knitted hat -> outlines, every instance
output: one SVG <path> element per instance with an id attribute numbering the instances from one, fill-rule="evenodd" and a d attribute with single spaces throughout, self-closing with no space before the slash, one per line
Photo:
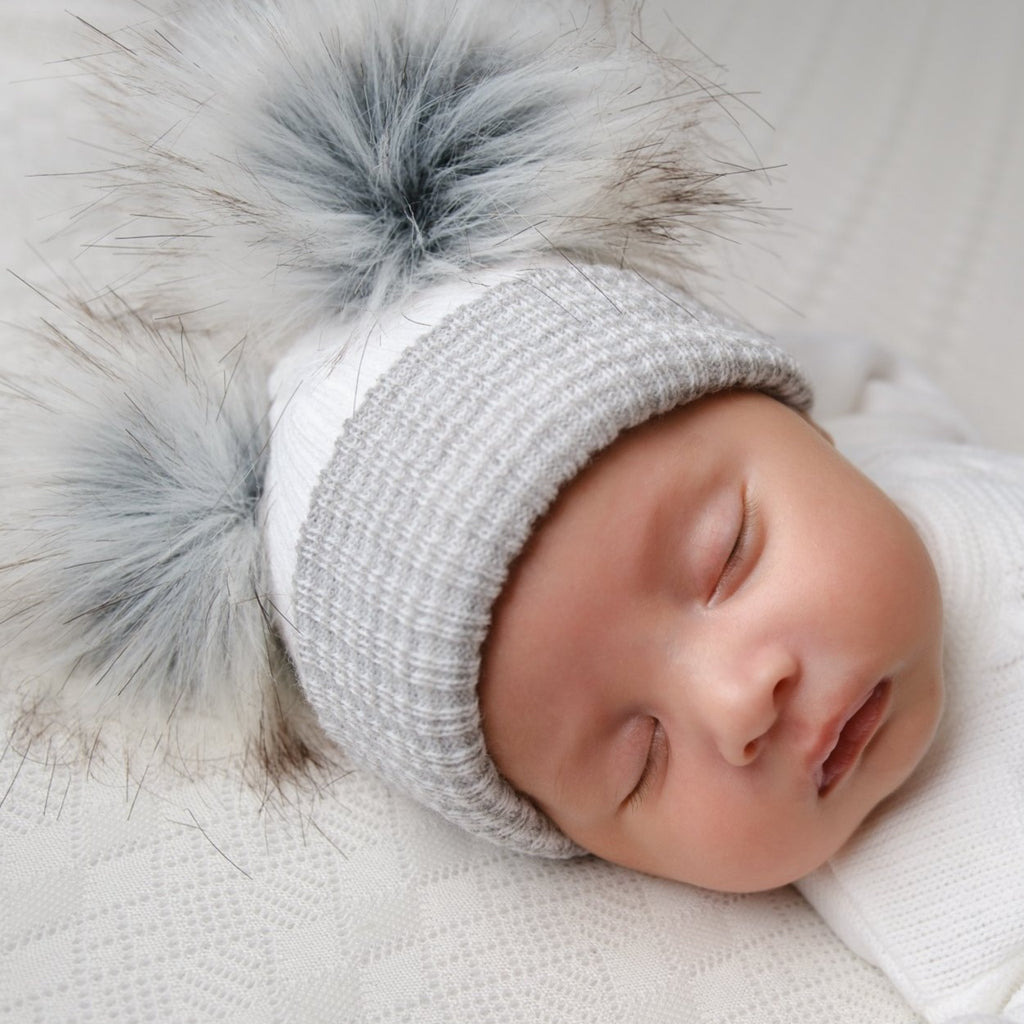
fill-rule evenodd
<path id="1" fill-rule="evenodd" d="M 436 326 L 390 346 L 391 357 L 405 349 L 362 396 L 351 391 L 365 350 L 354 345 L 340 363 L 320 353 L 321 375 L 310 378 L 309 352 L 278 371 L 275 382 L 284 414 L 272 441 L 267 532 L 270 559 L 299 681 L 326 732 L 356 760 L 464 829 L 519 851 L 563 857 L 580 851 L 535 807 L 502 778 L 485 750 L 476 691 L 483 645 L 494 605 L 514 560 L 561 488 L 622 431 L 703 395 L 734 388 L 757 389 L 802 410 L 811 402 L 807 385 L 790 358 L 764 340 L 737 328 L 664 286 L 649 283 L 635 273 L 605 267 L 562 267 L 528 271 L 466 297 L 463 285 L 439 289 L 427 305 L 457 307 Z M 308 509 L 299 521 L 289 497 L 312 490 Z M 312 450 L 321 453 L 322 466 L 303 457 Z"/>
<path id="2" fill-rule="evenodd" d="M 699 396 L 730 388 L 756 388 L 802 409 L 810 399 L 797 369 L 780 351 L 711 314 L 662 282 L 686 282 L 709 226 L 745 204 L 727 190 L 738 165 L 716 157 L 699 125 L 702 111 L 723 104 L 723 93 L 609 23 L 551 24 L 560 6 L 544 2 L 263 0 L 259 3 L 181 5 L 165 20 L 145 21 L 98 71 L 124 149 L 97 186 L 126 222 L 141 216 L 129 252 L 147 268 L 94 307 L 72 302 L 73 342 L 54 328 L 64 361 L 56 381 L 38 373 L 13 390 L 24 398 L 16 444 L 0 455 L 6 489 L 0 507 L 0 647 L 46 657 L 56 679 L 84 673 L 83 691 L 103 718 L 124 706 L 151 711 L 158 729 L 195 712 L 232 724 L 271 772 L 288 771 L 308 759 L 305 707 L 295 713 L 290 674 L 278 671 L 280 632 L 320 724 L 351 756 L 462 827 L 520 850 L 563 856 L 576 848 L 495 770 L 483 741 L 475 687 L 492 607 L 520 550 L 562 486 L 623 430 Z M 267 417 L 266 363 L 277 363 Z"/>

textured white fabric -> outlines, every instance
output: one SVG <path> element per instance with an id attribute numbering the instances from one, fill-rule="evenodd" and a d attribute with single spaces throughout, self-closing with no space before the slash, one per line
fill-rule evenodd
<path id="1" fill-rule="evenodd" d="M 948 701 L 936 743 L 912 779 L 832 862 L 797 886 L 850 946 L 883 968 L 914 1006 L 937 1024 L 966 1013 L 1002 1013 L 1007 1021 L 1024 1022 L 1024 640 L 1024 457 L 964 445 L 921 442 L 895 445 L 890 441 L 852 446 L 855 460 L 911 515 L 936 561 L 946 608 L 945 663 Z"/>
<path id="2" fill-rule="evenodd" d="M 848 953 L 791 890 L 742 899 L 700 892 L 591 861 L 553 863 L 510 854 L 469 838 L 360 773 L 337 779 L 316 792 L 269 799 L 244 788 L 230 772 L 196 781 L 152 768 L 141 787 L 142 758 L 128 780 L 118 754 L 106 766 L 97 757 L 91 774 L 46 764 L 43 751 L 9 753 L 0 764 L 0 886 L 0 1019 L 7 1024 L 99 1024 L 230 1021 L 239 1024 L 446 1024 L 483 1021 L 499 1024 L 701 1024 L 712 1021 L 746 1024 L 912 1024 L 915 1016 L 895 999 L 882 975 Z"/>
<path id="3" fill-rule="evenodd" d="M 690 1024 L 911 1024 L 921 1019 L 881 975 L 848 952 L 792 891 L 748 899 L 709 896 L 593 864 L 546 866 L 475 844 L 357 774 L 311 796 L 264 805 L 225 764 L 201 778 L 146 769 L 148 744 L 133 744 L 127 764 L 113 739 L 106 761 L 62 760 L 56 748 L 8 746 L 0 734 L 0 1019 L 6 1024 L 153 1021 L 310 1022 L 666 1022 Z M 1019 0 L 871 0 L 810 4 L 803 0 L 647 0 L 644 28 L 678 40 L 680 31 L 727 69 L 724 82 L 740 95 L 722 129 L 750 164 L 773 168 L 749 178 L 752 192 L 778 212 L 773 230 L 734 234 L 723 246 L 718 276 L 705 294 L 762 328 L 867 334 L 914 356 L 971 415 L 987 441 L 1024 449 L 1021 414 L 1024 252 L 1023 18 Z M 5 0 L 0 7 L 0 248 L 5 266 L 38 283 L 51 275 L 28 241 L 64 276 L 100 289 L 132 271 L 96 234 L 50 237 L 96 198 L 79 172 L 101 164 L 106 154 L 85 142 L 95 115 L 74 91 L 76 64 L 49 63 L 97 48 L 66 9 L 109 31 L 147 14 L 135 0 Z M 3 320 L 28 319 L 50 308 L 12 275 L 0 280 Z M 815 379 L 822 398 L 845 391 L 865 364 L 847 360 L 826 390 L 830 358 Z M 3 334 L 3 359 L 15 358 L 16 339 Z"/>
<path id="4" fill-rule="evenodd" d="M 666 0 L 645 4 L 645 26 L 671 39 L 685 35 L 727 70 L 727 82 L 761 117 L 742 120 L 749 164 L 768 168 L 746 182 L 754 195 L 766 194 L 778 228 L 764 244 L 722 243 L 713 288 L 729 308 L 739 310 L 762 329 L 786 331 L 813 327 L 877 340 L 918 362 L 972 419 L 986 444 L 1024 450 L 1024 418 L 1020 414 L 1019 375 L 1006 380 L 1000 367 L 1018 367 L 1024 320 L 1019 284 L 1024 278 L 1024 127 L 1024 5 L 1015 0 L 824 0 L 815 4 L 800 0 Z"/>
<path id="5" fill-rule="evenodd" d="M 515 277 L 528 267 L 484 270 L 466 279 L 434 287 L 409 298 L 382 315 L 366 315 L 353 322 L 335 322 L 321 327 L 298 341 L 276 365 L 269 379 L 273 433 L 264 500 L 266 542 L 276 611 L 287 640 L 294 642 L 292 582 L 295 572 L 297 542 L 309 508 L 311 494 L 332 453 L 343 424 L 357 409 L 370 388 L 407 348 L 461 306 L 481 296 L 489 288 Z"/>

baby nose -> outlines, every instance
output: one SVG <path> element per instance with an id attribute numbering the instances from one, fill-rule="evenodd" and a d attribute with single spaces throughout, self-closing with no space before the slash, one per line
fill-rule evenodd
<path id="1" fill-rule="evenodd" d="M 760 755 L 780 715 L 797 671 L 797 661 L 781 644 L 769 644 L 752 653 L 734 649 L 733 656 L 724 658 L 721 671 L 709 674 L 700 684 L 704 692 L 704 705 L 708 728 L 721 755 L 728 763 L 740 768 L 753 763 Z"/>

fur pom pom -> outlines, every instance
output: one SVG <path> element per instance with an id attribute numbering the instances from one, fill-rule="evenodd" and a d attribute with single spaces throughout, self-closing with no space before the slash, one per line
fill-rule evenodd
<path id="1" fill-rule="evenodd" d="M 626 266 L 685 285 L 706 223 L 739 203 L 722 185 L 737 167 L 713 162 L 697 120 L 704 107 L 720 100 L 715 88 L 638 44 L 626 47 L 585 28 L 563 31 L 544 4 L 389 0 L 339 4 L 330 0 L 238 0 L 195 8 L 164 24 L 136 27 L 118 36 L 124 47 L 100 63 L 98 95 L 122 137 L 123 157 L 100 183 L 136 223 L 115 236 L 134 254 L 152 260 L 147 308 L 166 316 L 202 308 L 188 323 L 248 322 L 259 339 L 288 338 L 322 320 L 353 310 L 376 310 L 442 277 L 557 252 L 569 259 Z"/>
<path id="2" fill-rule="evenodd" d="M 163 334 L 123 311 L 114 316 L 83 307 L 70 331 L 52 328 L 48 339 L 58 347 L 57 374 L 3 380 L 12 402 L 0 460 L 5 482 L 0 534 L 5 564 L 0 569 L 0 649 L 66 688 L 73 679 L 94 718 L 151 714 L 164 723 L 178 711 L 232 723 L 268 763 L 303 761 L 309 752 L 285 717 L 291 675 L 269 623 L 267 575 L 261 551 L 260 500 L 268 436 L 263 377 L 249 374 L 241 357 L 229 366 L 211 365 L 181 334 Z"/>

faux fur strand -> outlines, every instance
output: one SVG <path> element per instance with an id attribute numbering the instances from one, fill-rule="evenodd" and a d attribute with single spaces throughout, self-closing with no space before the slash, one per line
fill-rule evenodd
<path id="1" fill-rule="evenodd" d="M 101 716 L 126 708 L 156 711 L 164 719 L 176 710 L 233 718 L 252 736 L 277 725 L 281 686 L 288 674 L 270 626 L 266 574 L 261 554 L 259 508 L 268 433 L 262 378 L 248 374 L 244 360 L 212 367 L 179 332 L 160 333 L 126 312 L 109 318 L 83 308 L 73 329 L 51 332 L 59 375 L 4 380 L 11 407 L 3 448 L 4 499 L 0 527 L 5 563 L 0 571 L 0 646 L 6 658 L 26 654 L 59 682 L 78 678 Z"/>
<path id="2" fill-rule="evenodd" d="M 375 310 L 441 277 L 556 252 L 574 260 L 625 265 L 684 285 L 696 265 L 705 226 L 738 203 L 724 182 L 738 168 L 714 160 L 697 120 L 704 109 L 722 102 L 722 90 L 690 69 L 658 57 L 633 39 L 627 46 L 610 39 L 604 25 L 564 30 L 552 13 L 556 5 L 519 0 L 440 2 L 436 0 L 381 0 L 339 3 L 335 0 L 238 0 L 189 7 L 180 17 L 118 33 L 119 50 L 94 62 L 98 95 L 121 139 L 121 158 L 97 182 L 132 225 L 105 239 L 150 266 L 147 309 L 167 316 L 195 310 L 189 323 L 249 323 L 253 338 L 283 338 L 353 308 Z"/>

